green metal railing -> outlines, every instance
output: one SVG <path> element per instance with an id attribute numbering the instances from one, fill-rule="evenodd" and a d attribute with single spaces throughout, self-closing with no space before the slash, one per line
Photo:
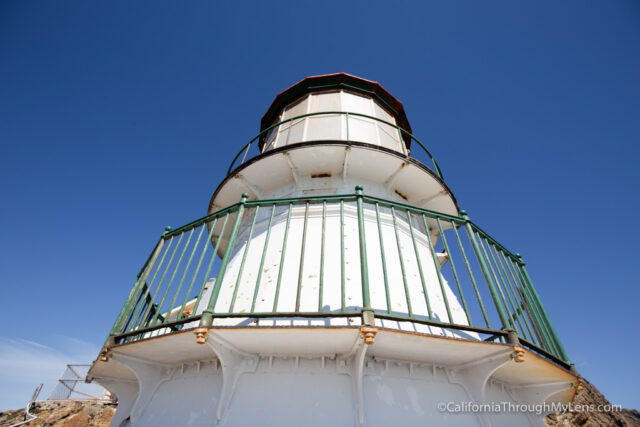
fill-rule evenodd
<path id="1" fill-rule="evenodd" d="M 227 176 L 238 166 L 243 164 L 248 157 L 251 148 L 257 146 L 253 143 L 260 140 L 259 139 L 268 135 L 270 131 L 280 126 L 293 121 L 313 116 L 323 116 L 332 115 L 345 116 L 346 120 L 346 137 L 340 141 L 355 142 L 359 140 L 350 138 L 349 125 L 349 117 L 351 116 L 369 119 L 382 123 L 393 128 L 398 132 L 399 140 L 399 147 L 403 154 L 409 158 L 409 154 L 406 149 L 404 142 L 405 137 L 409 138 L 417 144 L 426 155 L 433 166 L 433 170 L 437 176 L 443 179 L 441 170 L 433 156 L 423 143 L 410 133 L 404 129 L 395 124 L 376 117 L 360 113 L 339 111 L 324 111 L 305 114 L 277 122 L 263 130 L 246 144 L 240 150 L 233 159 L 228 169 Z M 236 161 L 242 156 L 240 163 L 236 166 Z M 415 151 L 413 153 L 415 158 Z"/>
<path id="2" fill-rule="evenodd" d="M 510 331 L 515 331 L 521 343 L 564 366 L 569 366 L 569 361 L 519 255 L 511 253 L 472 222 L 463 210 L 459 217 L 421 209 L 408 205 L 365 195 L 360 186 L 354 194 L 250 201 L 245 194 L 238 203 L 174 230 L 165 231 L 146 262 L 111 331 L 111 337 L 116 343 L 128 342 L 189 328 L 211 326 L 215 319 L 312 318 L 361 317 L 366 325 L 378 319 L 409 322 L 469 334 L 469 339 L 506 340 Z M 302 280 L 312 276 L 317 277 L 317 304 L 311 309 L 301 309 Z M 295 302 L 283 301 L 283 286 L 294 286 L 295 280 L 283 273 L 284 268 L 298 268 Z M 276 277 L 267 285 L 265 258 L 279 257 Z M 329 286 L 339 290 L 340 302 L 332 305 L 327 302 Z M 347 263 L 359 261 L 358 280 L 351 280 Z M 245 308 L 239 309 L 239 286 L 252 286 L 242 302 Z M 349 230 L 357 230 L 359 244 L 355 247 L 345 237 Z M 319 271 L 311 271 L 307 260 L 313 253 L 319 260 Z M 419 281 L 422 291 L 418 294 L 410 289 L 410 280 Z M 229 304 L 224 306 L 220 297 L 223 281 Z M 330 253 L 329 243 L 334 241 L 341 254 Z M 341 263 L 327 264 L 329 256 Z M 265 310 L 264 298 L 273 300 Z M 236 266 L 229 270 L 232 258 Z M 391 270 L 401 272 L 394 276 Z"/>

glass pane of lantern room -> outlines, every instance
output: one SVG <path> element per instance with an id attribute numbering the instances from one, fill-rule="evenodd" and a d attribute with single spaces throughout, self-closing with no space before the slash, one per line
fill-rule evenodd
<path id="1" fill-rule="evenodd" d="M 373 115 L 372 106 L 373 101 L 369 98 L 347 92 L 342 92 L 342 111 L 361 113 L 359 114 Z"/>
<path id="2" fill-rule="evenodd" d="M 321 93 L 312 95 L 311 107 L 310 112 L 340 111 L 340 92 L 329 92 L 327 93 Z"/>
<path id="3" fill-rule="evenodd" d="M 290 122 L 291 124 L 289 135 L 289 138 L 286 144 L 288 145 L 304 141 L 303 140 L 304 130 L 306 118 L 297 119 Z"/>
<path id="4" fill-rule="evenodd" d="M 288 106 L 285 111 L 283 115 L 283 120 L 284 120 L 299 116 L 307 113 L 307 109 L 309 97 L 308 96 Z"/>
<path id="5" fill-rule="evenodd" d="M 374 116 L 380 119 L 391 123 L 396 124 L 395 119 L 385 110 L 375 102 L 373 102 L 375 112 Z"/>
<path id="6" fill-rule="evenodd" d="M 370 119 L 354 116 L 349 116 L 349 121 L 348 125 L 349 133 L 349 140 L 354 141 L 363 142 L 371 144 L 380 145 L 377 137 L 375 123 Z"/>
<path id="7" fill-rule="evenodd" d="M 397 151 L 402 151 L 401 147 L 398 141 L 399 137 L 398 130 L 395 128 L 380 122 L 377 123 L 378 129 L 378 133 L 380 140 L 380 145 Z"/>
<path id="8" fill-rule="evenodd" d="M 322 116 L 312 116 L 308 118 L 308 123 L 305 141 L 311 141 L 342 140 L 341 132 L 342 128 L 342 117 L 339 115 L 324 115 Z"/>

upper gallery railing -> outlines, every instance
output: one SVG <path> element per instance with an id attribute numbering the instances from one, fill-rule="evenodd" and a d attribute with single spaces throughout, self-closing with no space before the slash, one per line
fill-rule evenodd
<path id="1" fill-rule="evenodd" d="M 350 116 L 363 118 L 372 120 L 394 128 L 398 133 L 400 150 L 404 155 L 409 156 L 404 143 L 404 137 L 408 137 L 416 143 L 426 155 L 433 166 L 433 170 L 439 178 L 443 179 L 442 172 L 435 159 L 423 143 L 410 133 L 402 128 L 392 123 L 373 116 L 354 112 L 334 111 L 326 111 L 304 114 L 277 122 L 263 130 L 246 144 L 240 150 L 233 159 L 228 169 L 227 176 L 237 167 L 243 164 L 247 159 L 252 147 L 256 146 L 255 142 L 261 138 L 267 136 L 272 130 L 290 122 L 314 116 L 345 116 L 345 138 L 340 138 L 340 141 L 367 142 L 352 138 L 353 132 L 349 131 Z M 241 158 L 240 162 L 236 165 L 237 160 Z M 415 151 L 411 154 L 416 154 Z"/>
<path id="2" fill-rule="evenodd" d="M 419 209 L 412 206 L 365 195 L 358 185 L 355 194 L 251 201 L 244 195 L 238 203 L 174 230 L 167 229 L 147 260 L 111 331 L 112 340 L 121 343 L 169 333 L 185 328 L 212 326 L 214 319 L 319 318 L 350 318 L 371 315 L 390 321 L 405 321 L 470 334 L 476 339 L 504 341 L 510 331 L 515 331 L 521 343 L 567 368 L 569 361 L 519 255 L 514 255 L 473 223 L 463 211 L 460 217 Z M 301 304 L 301 292 L 314 292 L 312 306 Z M 422 293 L 410 292 L 410 280 L 421 284 Z M 302 290 L 302 282 L 313 275 L 318 281 Z M 318 257 L 316 271 L 310 271 L 309 256 Z M 279 262 L 265 262 L 266 256 L 279 258 Z M 329 303 L 329 288 L 333 289 L 334 301 Z M 283 297 L 285 285 L 294 289 Z M 310 231 L 312 214 L 315 230 Z M 246 261 L 249 250 L 254 254 Z M 272 265 L 274 272 L 265 273 Z M 308 271 L 302 271 L 306 261 Z M 232 258 L 234 266 L 228 269 Z"/>

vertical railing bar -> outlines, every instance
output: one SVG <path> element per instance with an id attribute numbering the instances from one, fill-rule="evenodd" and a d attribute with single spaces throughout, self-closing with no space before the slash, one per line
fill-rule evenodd
<path id="1" fill-rule="evenodd" d="M 364 212 L 363 191 L 363 187 L 358 184 L 355 188 L 357 199 L 356 198 L 357 209 L 358 231 L 361 278 L 362 304 L 362 308 L 363 324 L 372 326 L 374 323 L 373 313 L 371 307 L 369 281 L 366 236 Z"/>
<path id="2" fill-rule="evenodd" d="M 538 304 L 543 316 L 544 322 L 547 326 L 551 336 L 552 342 L 556 348 L 557 352 L 556 354 L 562 359 L 569 363 L 569 359 L 563 346 L 554 328 L 534 286 L 525 267 L 525 263 L 523 262 L 521 257 L 519 257 L 519 265 L 524 277 L 527 284 L 530 288 L 535 300 Z"/>
<path id="3" fill-rule="evenodd" d="M 509 291 L 507 282 L 506 281 L 506 277 L 500 269 L 500 266 L 497 261 L 491 249 L 493 246 L 489 241 L 485 241 L 486 246 L 490 261 L 491 264 L 495 266 L 495 270 L 499 278 L 498 282 L 502 282 L 503 286 L 498 285 L 501 290 L 506 296 L 506 298 L 513 312 L 511 316 L 512 323 L 517 333 L 523 337 L 525 337 L 524 330 L 520 317 L 517 315 L 518 307 L 515 300 L 513 300 Z M 516 324 L 520 327 L 521 334 L 518 330 Z M 504 287 L 504 291 L 502 291 L 501 287 Z"/>
<path id="4" fill-rule="evenodd" d="M 188 247 L 192 238 L 195 228 L 192 228 L 189 232 L 188 238 L 181 252 L 181 254 L 175 266 L 174 270 L 166 287 L 160 302 L 157 307 L 158 312 L 154 314 L 154 318 L 151 320 L 150 325 L 152 326 L 156 324 L 159 319 L 160 313 L 162 310 L 163 305 L 166 298 L 176 275 L 181 264 L 181 262 Z M 171 314 L 167 312 L 167 317 Z"/>
<path id="5" fill-rule="evenodd" d="M 275 212 L 276 204 L 273 204 L 269 221 L 267 228 L 267 233 L 265 237 L 265 241 L 262 254 L 259 268 L 257 276 L 256 283 L 252 300 L 251 312 L 255 312 L 255 306 L 260 286 L 260 282 L 262 275 L 265 260 L 271 231 L 272 224 Z"/>
<path id="6" fill-rule="evenodd" d="M 539 298 L 527 274 L 523 267 L 523 263 L 519 258 L 518 271 L 521 273 L 523 288 L 527 290 L 531 297 L 532 303 L 538 313 L 539 325 L 547 342 L 547 349 L 563 360 L 568 361 L 568 359 L 556 335 L 554 338 L 554 332 Z"/>
<path id="7" fill-rule="evenodd" d="M 213 251 L 211 259 L 209 262 L 198 296 L 193 308 L 194 314 L 197 314 L 197 310 L 202 297 L 204 293 L 204 289 L 208 281 L 211 270 L 217 256 L 217 252 L 220 244 L 221 244 L 223 234 L 226 229 L 227 223 L 230 216 L 230 212 L 227 212 L 224 220 Z M 214 285 L 218 278 L 216 277 L 212 286 Z M 212 233 L 215 229 L 215 223 L 212 229 Z M 210 236 L 208 241 L 211 241 L 212 236 Z"/>
<path id="8" fill-rule="evenodd" d="M 145 282 L 154 266 L 157 258 L 164 248 L 165 240 L 164 236 L 162 236 L 154 248 L 148 260 L 145 264 L 132 289 L 114 323 L 110 335 L 114 335 L 118 332 L 124 332 L 129 321 L 129 317 L 136 306 L 140 297 L 148 288 Z"/>
<path id="9" fill-rule="evenodd" d="M 497 258 L 507 275 L 511 291 L 516 301 L 520 300 L 521 304 L 517 305 L 521 313 L 522 320 L 525 325 L 530 341 L 536 343 L 537 338 L 529 324 L 530 324 L 531 320 L 529 311 L 521 290 L 519 288 L 515 277 L 512 270 L 510 268 L 506 256 L 503 251 L 497 248 L 493 244 L 493 248 Z"/>
<path id="10" fill-rule="evenodd" d="M 403 155 L 407 155 L 406 149 L 403 137 L 401 128 L 399 127 L 397 127 L 398 132 L 399 136 L 399 142 Z"/>
<path id="11" fill-rule="evenodd" d="M 345 311 L 345 259 L 344 236 L 344 199 L 340 199 L 340 231 L 341 253 L 341 311 Z"/>
<path id="12" fill-rule="evenodd" d="M 522 306 L 525 312 L 528 323 L 531 326 L 530 331 L 533 339 L 532 342 L 537 344 L 542 348 L 546 348 L 540 332 L 536 325 L 536 320 L 535 315 L 532 310 L 531 303 L 520 283 L 520 279 L 517 274 L 513 269 L 510 257 L 501 252 L 504 262 L 513 280 L 517 292 L 522 302 Z"/>
<path id="13" fill-rule="evenodd" d="M 453 260 L 453 255 L 449 248 L 440 219 L 436 217 L 437 224 L 442 238 L 444 248 L 449 257 L 449 262 L 451 266 L 454 278 L 456 282 L 457 287 L 460 294 L 463 306 L 467 319 L 469 325 L 472 325 L 472 323 L 470 315 L 466 301 L 459 278 Z M 451 223 L 452 228 L 455 228 L 455 224 Z"/>
<path id="14" fill-rule="evenodd" d="M 349 126 L 349 114 L 350 113 L 346 112 L 346 141 L 350 141 Z"/>
<path id="15" fill-rule="evenodd" d="M 474 289 L 474 292 L 478 301 L 487 328 L 490 328 L 490 323 L 483 303 L 482 298 L 480 293 L 469 261 L 467 257 L 461 240 L 456 226 L 453 224 L 453 229 L 463 257 L 465 265 L 467 270 Z"/>
<path id="16" fill-rule="evenodd" d="M 250 143 L 246 145 L 248 146 L 247 147 L 243 156 L 241 163 L 240 163 L 241 165 L 244 164 L 247 155 L 252 144 Z"/>
<path id="17" fill-rule="evenodd" d="M 302 283 L 304 268 L 304 263 L 306 244 L 307 227 L 308 221 L 309 206 L 309 202 L 306 202 L 305 207 L 304 219 L 303 226 L 303 231 L 301 247 L 300 256 L 300 262 L 296 295 L 295 312 L 299 312 L 301 295 Z"/>
<path id="18" fill-rule="evenodd" d="M 506 309 L 508 325 L 515 330 L 518 329 L 513 321 L 512 316 L 509 312 L 510 305 L 507 305 L 504 294 L 501 287 L 495 271 L 492 264 L 488 254 L 483 243 L 484 239 L 478 234 L 480 233 L 475 232 L 475 236 L 478 242 L 490 271 L 493 276 L 494 282 L 499 293 L 500 298 L 504 308 Z"/>
<path id="19" fill-rule="evenodd" d="M 512 296 L 515 308 L 514 314 L 522 330 L 523 336 L 528 340 L 534 341 L 531 331 L 526 321 L 526 317 L 523 315 L 523 308 L 518 302 L 519 299 L 505 265 L 502 261 L 500 255 L 503 251 L 498 250 L 496 246 L 492 244 L 488 245 L 493 251 L 493 255 L 502 270 L 504 278 L 506 292 Z"/>
<path id="20" fill-rule="evenodd" d="M 273 312 L 277 312 L 277 308 L 281 283 L 285 257 L 287 241 L 293 204 L 289 202 L 289 205 L 286 222 L 282 248 L 277 282 L 275 291 L 273 308 Z"/>
<path id="21" fill-rule="evenodd" d="M 211 228 L 211 230 L 208 234 L 207 239 L 205 242 L 194 273 L 184 297 L 182 305 L 180 311 L 181 314 L 184 313 L 188 299 L 196 280 L 202 264 L 202 262 L 208 249 L 210 243 L 218 220 L 217 216 L 213 221 Z M 191 314 L 195 314 L 195 305 L 191 312 Z M 206 229 L 206 221 L 203 225 Z M 215 252 L 214 255 L 215 258 Z"/>
<path id="22" fill-rule="evenodd" d="M 396 240 L 399 259 L 405 294 L 407 305 L 407 309 L 409 317 L 413 316 L 411 301 L 406 275 L 404 262 L 402 254 L 402 250 L 397 226 L 397 220 L 394 206 L 391 206 L 392 217 L 393 221 L 394 229 Z"/>
<path id="23" fill-rule="evenodd" d="M 420 278 L 423 291 L 425 298 L 426 306 L 428 311 L 429 319 L 433 319 L 428 293 L 421 262 L 418 247 L 415 240 L 415 235 L 413 227 L 413 218 L 411 213 L 408 209 L 406 212 L 409 226 L 410 233 L 415 254 Z"/>
<path id="24" fill-rule="evenodd" d="M 181 241 L 184 236 L 184 233 L 181 233 L 168 261 L 158 282 L 156 288 L 149 304 L 140 318 L 142 323 L 146 319 L 161 288 L 162 288 L 162 284 L 174 257 L 178 247 L 180 246 Z M 137 324 L 137 319 L 136 322 L 133 322 L 130 324 L 128 332 L 132 331 Z M 169 245 L 167 248 L 162 260 L 171 247 L 172 242 L 175 237 L 176 236 L 172 237 Z M 137 318 L 138 314 L 134 317 Z M 154 276 L 155 279 L 155 273 Z"/>
<path id="25" fill-rule="evenodd" d="M 206 227 L 204 224 L 200 226 L 201 228 L 186 265 L 184 269 L 183 273 L 178 286 L 171 303 L 167 311 L 167 317 L 161 322 L 164 323 L 169 320 L 176 301 L 185 279 L 194 256 L 197 250 L 200 241 Z M 179 312 L 176 317 L 177 320 L 180 316 L 181 312 Z"/>
<path id="26" fill-rule="evenodd" d="M 319 312 L 321 312 L 323 307 L 324 275 L 324 261 L 325 243 L 326 221 L 326 207 L 327 205 L 326 200 L 323 200 L 322 205 L 322 215 L 321 238 L 320 261 L 319 284 L 318 309 Z"/>
<path id="27" fill-rule="evenodd" d="M 162 267 L 165 258 L 171 247 L 173 242 L 173 238 L 169 238 L 169 243 L 164 250 L 159 264 L 155 270 L 152 279 L 149 283 L 143 283 L 142 291 L 131 308 L 132 311 L 128 317 L 123 320 L 125 320 L 123 333 L 132 330 L 139 322 L 139 316 L 146 312 L 145 303 L 149 300 L 152 287 L 158 272 Z M 157 292 L 157 289 L 151 299 L 153 301 Z M 163 238 L 165 243 L 167 239 Z M 159 290 L 159 285 L 157 287 Z"/>
<path id="28" fill-rule="evenodd" d="M 247 200 L 249 196 L 247 193 L 242 193 L 237 209 L 237 213 L 229 237 L 220 265 L 218 272 L 218 276 L 213 286 L 210 298 L 207 305 L 200 318 L 199 329 L 211 327 L 213 324 L 215 309 L 226 271 L 231 255 L 235 246 L 235 242 L 244 213 Z M 197 338 L 200 339 L 201 335 Z"/>
<path id="29" fill-rule="evenodd" d="M 453 319 L 447 297 L 439 264 L 435 251 L 435 242 L 432 243 L 430 229 L 424 215 L 422 215 L 426 231 L 426 234 L 430 250 L 434 264 L 438 280 L 443 298 L 448 318 L 450 323 L 455 323 Z"/>
<path id="30" fill-rule="evenodd" d="M 465 231 L 467 232 L 467 236 L 471 244 L 484 277 L 497 312 L 503 329 L 508 328 L 510 324 L 503 307 L 498 294 L 490 272 L 485 262 L 475 237 L 473 229 L 473 225 L 465 211 L 460 211 L 460 215 L 464 220 Z"/>
<path id="31" fill-rule="evenodd" d="M 551 343 L 551 339 L 547 329 L 544 324 L 539 308 L 525 283 L 525 281 L 518 267 L 514 266 L 514 269 L 520 282 L 523 295 L 527 297 L 530 311 L 533 315 L 535 320 L 533 323 L 534 329 L 538 336 L 542 348 L 552 352 L 553 347 Z"/>
<path id="32" fill-rule="evenodd" d="M 236 302 L 237 295 L 241 280 L 244 270 L 245 263 L 252 239 L 256 221 L 258 216 L 260 206 L 256 205 L 253 219 L 251 225 L 240 266 L 237 279 L 235 284 L 233 293 L 229 309 L 229 312 L 232 313 Z"/>
<path id="33" fill-rule="evenodd" d="M 384 243 L 379 209 L 379 205 L 376 201 L 375 205 L 376 209 L 376 216 L 378 229 L 380 249 L 381 253 L 381 260 L 383 273 L 383 277 L 385 289 L 385 293 L 387 309 L 387 313 L 391 314 L 392 312 L 390 297 L 390 293 L 388 283 L 388 275 L 386 265 L 386 258 L 384 248 Z"/>

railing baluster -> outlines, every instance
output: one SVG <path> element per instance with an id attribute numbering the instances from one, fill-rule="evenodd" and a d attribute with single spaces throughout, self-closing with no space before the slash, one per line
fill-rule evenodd
<path id="1" fill-rule="evenodd" d="M 119 332 L 123 331 L 126 325 L 126 321 L 134 308 L 135 308 L 136 295 L 142 294 L 143 288 L 147 278 L 154 266 L 157 258 L 162 251 L 165 243 L 165 238 L 161 237 L 148 260 L 132 289 L 113 325 L 110 335 L 115 335 Z"/>
<path id="2" fill-rule="evenodd" d="M 168 261 L 159 280 L 153 295 L 151 298 L 147 308 L 142 312 L 145 313 L 141 315 L 139 323 L 143 323 L 149 314 L 153 306 L 153 303 L 156 299 L 157 295 L 162 287 L 166 274 L 168 271 L 177 250 L 180 245 L 181 241 L 184 236 L 184 233 L 181 233 Z M 136 318 L 136 322 L 132 322 L 129 327 L 128 332 L 132 331 L 135 326 L 138 326 L 138 322 Z M 165 255 L 169 250 L 171 246 L 169 245 L 166 250 Z M 172 237 L 172 241 L 173 239 L 176 237 Z"/>
<path id="3" fill-rule="evenodd" d="M 183 258 L 186 251 L 189 246 L 191 240 L 195 229 L 193 227 L 189 232 L 187 241 L 184 245 L 179 258 L 175 265 L 174 270 L 166 287 L 160 302 L 155 309 L 157 310 L 156 313 L 152 314 L 153 318 L 149 319 L 150 326 L 154 326 L 158 323 L 157 321 L 161 315 L 163 305 L 167 295 L 170 289 L 174 279 L 180 267 Z M 167 312 L 167 317 L 171 314 Z"/>
<path id="4" fill-rule="evenodd" d="M 471 222 L 465 211 L 461 211 L 460 215 L 464 221 L 464 226 L 473 249 L 488 287 L 502 325 L 502 329 L 510 327 L 507 317 L 498 296 L 493 280 L 478 246 L 478 244 L 475 238 Z"/>
<path id="5" fill-rule="evenodd" d="M 326 225 L 326 199 L 322 204 L 322 215 L 321 238 L 320 260 L 319 285 L 318 308 L 319 313 L 323 310 L 323 306 L 324 266 L 325 241 Z"/>
<path id="6" fill-rule="evenodd" d="M 490 323 L 483 303 L 482 298 L 477 285 L 470 263 L 466 255 L 462 241 L 460 237 L 457 229 L 456 224 L 453 224 L 453 229 L 462 255 L 464 260 L 465 265 L 467 270 L 477 299 L 487 328 L 490 328 Z"/>
<path id="7" fill-rule="evenodd" d="M 236 216 L 223 258 L 222 258 L 217 278 L 213 287 L 212 293 L 206 308 L 203 312 L 200 322 L 200 328 L 210 327 L 213 323 L 213 316 L 215 311 L 215 307 L 222 284 L 231 253 L 234 247 L 235 241 L 243 215 L 248 197 L 248 193 L 243 193 L 239 203 Z"/>
<path id="8" fill-rule="evenodd" d="M 206 227 L 202 225 L 199 233 L 189 258 L 185 267 L 183 273 L 176 291 L 167 311 L 167 314 L 166 318 L 162 320 L 162 323 L 166 323 L 171 317 L 171 313 L 174 307 L 176 301 L 181 289 L 185 278 L 187 274 L 192 261 L 195 254 L 204 231 Z M 176 320 L 180 318 L 181 313 L 179 312 L 176 316 Z"/>
<path id="9" fill-rule="evenodd" d="M 273 204 L 268 225 L 267 228 L 267 232 L 265 237 L 265 241 L 262 254 L 257 276 L 256 283 L 252 300 L 251 312 L 254 312 L 258 293 L 260 286 L 260 282 L 262 275 L 265 260 L 267 252 L 268 245 L 270 237 L 271 229 L 275 212 L 276 204 Z"/>
<path id="10" fill-rule="evenodd" d="M 301 247 L 300 256 L 300 262 L 297 287 L 296 294 L 295 311 L 299 313 L 300 305 L 300 301 L 301 295 L 303 274 L 304 268 L 304 263 L 306 244 L 307 227 L 308 221 L 309 205 L 309 201 L 305 205 L 305 209 L 303 227 L 303 231 Z"/>
<path id="11" fill-rule="evenodd" d="M 472 323 L 468 308 L 461 285 L 455 266 L 453 259 L 453 255 L 449 248 L 440 219 L 436 218 L 441 238 L 442 236 L 443 245 L 445 250 L 448 255 L 454 278 L 456 282 L 457 287 L 460 294 L 463 306 L 467 319 L 469 325 L 472 325 Z M 455 225 L 451 222 L 452 228 L 455 228 Z"/>
<path id="12" fill-rule="evenodd" d="M 506 311 L 509 327 L 517 331 L 517 327 L 513 321 L 509 309 L 510 305 L 508 305 L 496 273 L 491 262 L 491 260 L 485 248 L 484 243 L 484 239 L 476 232 L 474 232 L 483 255 L 487 265 L 493 277 L 499 296 L 504 307 Z"/>
<path id="13" fill-rule="evenodd" d="M 515 265 L 515 270 L 523 291 L 523 293 L 527 298 L 530 309 L 531 307 L 531 312 L 535 317 L 534 328 L 538 335 L 538 337 L 541 341 L 541 347 L 546 350 L 552 353 L 555 353 L 555 349 L 552 343 L 552 339 L 547 327 L 545 326 L 541 311 L 532 294 L 526 285 L 525 280 L 519 268 L 519 265 Z"/>
<path id="14" fill-rule="evenodd" d="M 508 289 L 505 277 L 502 273 L 498 264 L 491 250 L 492 245 L 489 241 L 485 240 L 485 243 L 487 247 L 486 252 L 487 252 L 490 265 L 495 266 L 494 270 L 499 277 L 496 282 L 503 297 L 507 302 L 513 313 L 510 317 L 512 325 L 514 326 L 516 333 L 522 337 L 525 337 L 524 330 L 520 317 L 517 315 L 518 307 L 515 301 L 512 299 Z M 517 324 L 520 328 L 520 333 L 518 330 Z M 501 282 L 503 286 L 499 286 Z M 504 286 L 504 292 L 502 289 Z"/>
<path id="15" fill-rule="evenodd" d="M 194 284 L 196 280 L 202 264 L 202 262 L 208 249 L 210 243 L 216 226 L 217 224 L 218 218 L 216 217 L 213 222 L 211 229 L 205 242 L 197 264 L 196 268 L 184 297 L 179 313 L 182 314 L 185 312 L 186 306 Z M 191 311 L 191 314 L 195 314 L 195 304 Z M 206 221 L 201 225 L 206 229 Z M 199 294 L 196 298 L 198 301 Z M 213 255 L 215 258 L 215 253 Z"/>
<path id="16" fill-rule="evenodd" d="M 386 260 L 384 248 L 384 244 L 382 228 L 381 224 L 379 208 L 379 204 L 375 202 L 376 212 L 376 216 L 378 229 L 380 250 L 381 254 L 381 261 L 383 273 L 383 277 L 385 290 L 385 294 L 387 309 L 387 313 L 391 314 L 392 311 L 390 297 L 390 293 L 388 283 L 388 277 L 386 265 Z"/>
<path id="17" fill-rule="evenodd" d="M 433 260 L 436 273 L 445 305 L 447 315 L 449 323 L 455 323 L 452 315 L 448 301 L 448 298 L 446 294 L 446 290 L 444 286 L 443 279 L 440 269 L 439 262 L 436 255 L 435 250 L 435 242 L 432 242 L 431 236 L 430 229 L 424 215 L 423 214 L 423 219 L 426 231 L 426 235 L 431 254 Z"/>
<path id="18" fill-rule="evenodd" d="M 344 313 L 345 309 L 345 259 L 344 236 L 344 199 L 340 199 L 340 236 L 341 248 L 340 252 L 341 256 L 341 309 Z"/>
<path id="19" fill-rule="evenodd" d="M 219 246 L 220 245 L 230 216 L 230 212 L 227 212 L 224 220 L 213 251 L 211 259 L 206 270 L 200 290 L 198 296 L 194 305 L 193 312 L 196 313 L 199 306 L 199 304 L 204 293 L 205 286 L 209 280 L 209 276 L 213 265 L 216 259 Z M 213 233 L 216 224 L 214 222 L 211 232 Z M 211 242 L 211 233 L 209 239 Z M 214 280 L 217 281 L 217 276 Z"/>
<path id="20" fill-rule="evenodd" d="M 522 272 L 527 285 L 531 290 L 534 297 L 543 315 L 544 320 L 551 334 L 553 341 L 557 350 L 557 356 L 566 362 L 569 362 L 569 359 L 564 348 L 561 343 L 555 329 L 551 323 L 548 315 L 533 284 L 525 267 L 525 263 L 523 261 L 521 257 L 518 258 L 520 269 Z"/>
<path id="21" fill-rule="evenodd" d="M 277 307 L 279 298 L 279 294 L 281 283 L 285 257 L 288 235 L 290 226 L 290 222 L 292 211 L 293 204 L 289 203 L 286 223 L 285 230 L 281 252 L 281 256 L 278 275 L 274 298 L 273 308 L 273 312 L 277 312 Z"/>
<path id="22" fill-rule="evenodd" d="M 413 312 L 411 302 L 410 294 L 407 281 L 404 262 L 402 254 L 402 250 L 397 225 L 397 220 L 395 210 L 393 206 L 391 208 L 393 223 L 395 234 L 399 259 L 405 294 L 407 305 L 407 309 L 409 317 L 413 317 Z"/>
<path id="23" fill-rule="evenodd" d="M 506 293 L 513 298 L 514 314 L 522 331 L 522 335 L 525 339 L 533 341 L 531 332 L 526 321 L 526 317 L 521 315 L 524 311 L 522 304 L 518 304 L 519 299 L 517 293 L 514 289 L 505 265 L 504 265 L 500 256 L 501 251 L 498 251 L 495 245 L 489 244 L 489 248 L 493 250 L 493 254 L 494 258 L 498 263 L 503 274 L 503 281 Z"/>
<path id="24" fill-rule="evenodd" d="M 365 228 L 363 197 L 363 187 L 359 185 L 355 187 L 357 202 L 358 231 L 359 239 L 360 262 L 361 274 L 362 300 L 363 309 L 362 307 L 363 324 L 368 325 L 373 325 L 374 323 L 373 312 L 371 308 L 369 283 Z"/>
<path id="25" fill-rule="evenodd" d="M 508 256 L 501 249 L 493 247 L 508 274 L 509 280 L 512 285 L 513 291 L 520 301 L 521 302 L 520 307 L 523 319 L 532 343 L 536 343 L 542 347 L 541 342 L 536 334 L 535 328 L 533 325 L 533 320 L 530 311 L 529 305 L 525 296 L 522 290 L 519 286 L 519 282 L 517 277 L 514 273 L 510 264 Z"/>
<path id="26" fill-rule="evenodd" d="M 418 247 L 415 240 L 415 235 L 413 227 L 413 218 L 410 211 L 408 210 L 406 211 L 409 227 L 409 229 L 416 258 L 417 265 L 421 282 L 421 284 L 425 298 L 425 301 L 429 318 L 433 319 L 430 303 L 428 296 L 428 292 L 425 280 L 419 253 Z"/>
<path id="27" fill-rule="evenodd" d="M 251 224 L 250 229 L 242 259 L 238 273 L 238 276 L 235 285 L 229 309 L 229 312 L 233 312 L 234 310 L 235 303 L 242 276 L 244 271 L 244 267 L 252 239 L 253 234 L 256 221 L 258 216 L 259 210 L 259 205 L 255 207 L 254 217 Z"/>

